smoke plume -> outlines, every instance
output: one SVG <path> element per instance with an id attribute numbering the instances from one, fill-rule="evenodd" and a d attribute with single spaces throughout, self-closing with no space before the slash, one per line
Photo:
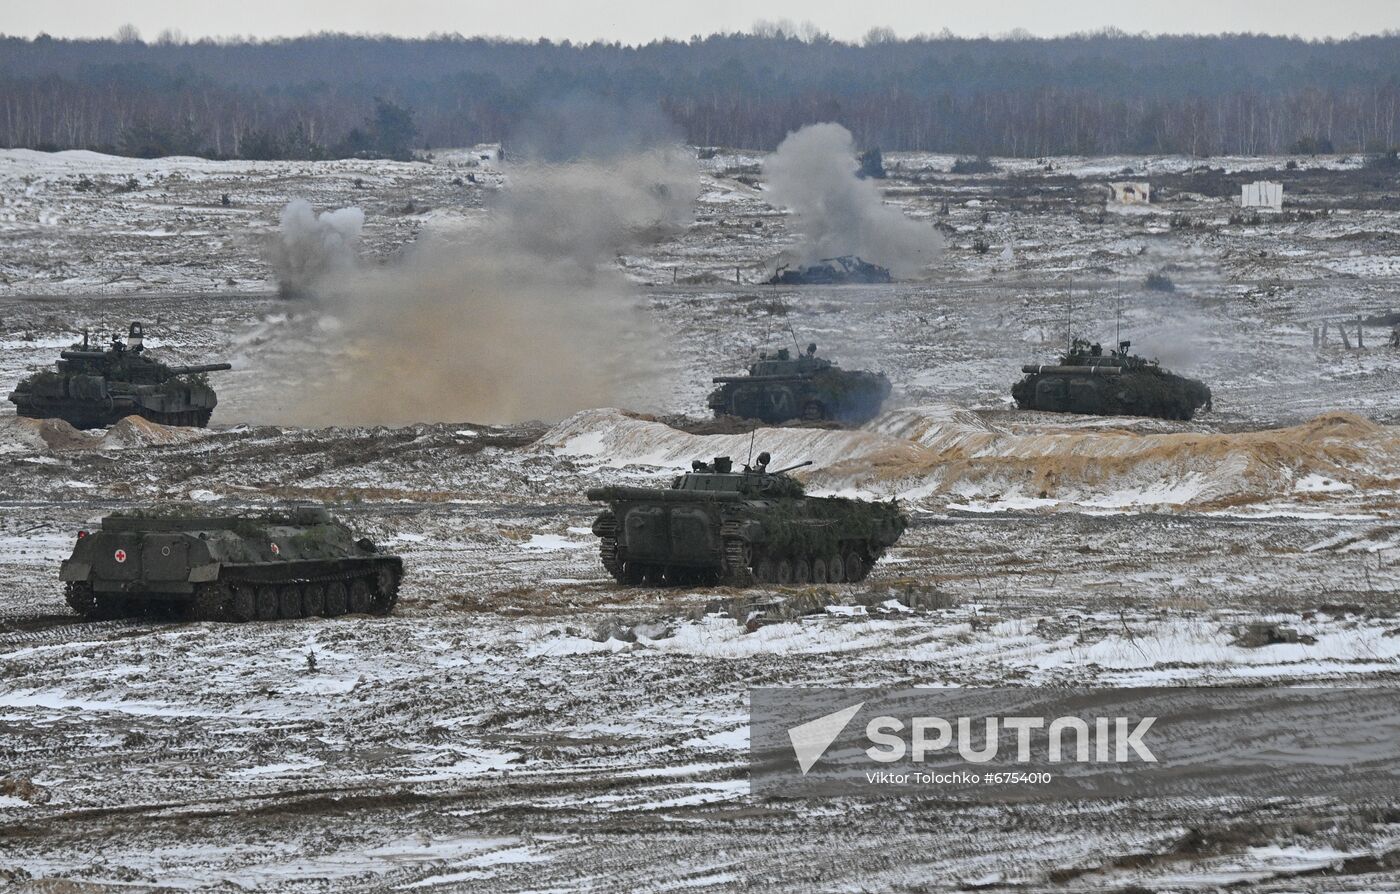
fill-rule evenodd
<path id="1" fill-rule="evenodd" d="M 901 211 L 884 203 L 875 182 L 857 178 L 856 147 L 851 133 L 839 124 L 826 123 L 807 126 L 789 134 L 763 165 L 770 202 L 791 212 L 790 224 L 802 238 L 796 249 L 796 262 L 804 265 L 823 258 L 852 254 L 889 268 L 898 276 L 910 277 L 937 259 L 942 249 L 942 238 L 936 229 L 906 217 Z"/>
<path id="2" fill-rule="evenodd" d="M 621 402 L 650 369 L 654 339 L 632 289 L 615 264 L 617 253 L 673 234 L 688 221 L 699 184 L 693 162 L 679 153 L 656 151 L 599 161 L 517 167 L 483 220 L 448 231 L 431 231 L 398 261 L 339 280 L 323 304 L 339 321 L 329 374 L 302 390 L 292 420 L 304 424 L 398 424 L 419 421 L 507 422 L 558 418 L 580 409 Z"/>
<path id="3" fill-rule="evenodd" d="M 357 266 L 359 242 L 365 218 L 362 209 L 351 207 L 316 214 L 308 201 L 294 198 L 281 211 L 279 231 L 271 244 L 271 262 L 279 282 L 279 291 L 285 297 L 308 297 L 316 294 L 319 286 L 352 270 Z"/>

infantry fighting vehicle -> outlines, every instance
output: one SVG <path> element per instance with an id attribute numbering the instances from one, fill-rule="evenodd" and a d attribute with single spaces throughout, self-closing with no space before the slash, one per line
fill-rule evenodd
<path id="1" fill-rule="evenodd" d="M 885 374 L 865 371 L 845 371 L 828 359 L 816 357 L 816 344 L 809 344 L 805 353 L 794 358 L 787 349 L 780 349 L 772 356 L 765 353 L 750 366 L 746 376 L 716 376 L 711 380 L 721 386 L 709 395 L 708 405 L 717 417 L 727 415 L 776 423 L 798 418 L 809 421 L 832 420 L 850 424 L 861 424 L 875 417 L 892 388 Z"/>
<path id="2" fill-rule="evenodd" d="M 69 607 L 90 618 L 113 618 L 155 609 L 180 612 L 195 620 L 263 620 L 364 613 L 388 614 L 396 604 L 402 569 L 400 557 L 384 553 L 318 508 L 299 508 L 256 515 L 201 516 L 179 512 L 119 513 L 105 517 L 96 531 L 80 531 L 73 555 L 62 563 L 60 574 Z"/>
<path id="3" fill-rule="evenodd" d="M 608 504 L 594 522 L 591 530 L 599 539 L 602 564 L 618 582 L 630 585 L 797 584 L 860 581 L 909 523 L 896 504 L 831 497 L 807 497 L 801 484 L 785 473 L 811 462 L 768 472 L 769 453 L 760 453 L 755 466 L 735 471 L 730 457 L 718 457 L 712 463 L 694 462 L 691 471 L 675 478 L 670 488 L 615 486 L 588 489 L 587 499 Z"/>
<path id="4" fill-rule="evenodd" d="M 801 267 L 795 270 L 782 265 L 766 283 L 776 285 L 815 285 L 889 283 L 894 281 L 890 270 L 857 257 L 851 255 L 822 259 L 816 263 Z"/>
<path id="5" fill-rule="evenodd" d="M 218 400 L 203 374 L 231 369 L 230 363 L 216 363 L 171 367 L 153 358 L 145 351 L 142 323 L 132 322 L 125 342 L 116 334 L 106 350 L 90 346 L 86 331 L 82 342 L 62 351 L 55 370 L 36 373 L 20 382 L 9 396 L 20 416 L 63 419 L 79 429 L 108 427 L 128 415 L 138 415 L 161 424 L 205 427 Z"/>
<path id="6" fill-rule="evenodd" d="M 1119 348 L 1104 355 L 1100 345 L 1074 338 L 1070 349 L 1056 365 L 1026 365 L 1021 368 L 1026 376 L 1012 386 L 1012 394 L 1021 409 L 1100 415 L 1128 415 L 1190 420 L 1198 408 L 1211 409 L 1211 391 L 1204 383 L 1163 370 L 1157 363 L 1129 353 L 1131 341 L 1120 342 Z"/>

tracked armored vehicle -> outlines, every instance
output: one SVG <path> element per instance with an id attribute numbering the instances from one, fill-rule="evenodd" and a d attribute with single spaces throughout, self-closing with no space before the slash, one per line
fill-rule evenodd
<path id="1" fill-rule="evenodd" d="M 1012 386 L 1012 395 L 1021 409 L 1097 415 L 1126 415 L 1189 420 L 1199 408 L 1212 409 L 1211 391 L 1204 383 L 1163 370 L 1157 363 L 1129 353 L 1131 342 L 1122 341 L 1118 349 L 1104 355 L 1099 345 L 1075 338 L 1070 349 L 1056 365 L 1028 365 L 1021 367 L 1026 376 Z"/>
<path id="2" fill-rule="evenodd" d="M 827 285 L 892 283 L 891 270 L 850 255 L 823 259 L 815 263 L 794 269 L 782 265 L 766 283 L 774 285 Z"/>
<path id="3" fill-rule="evenodd" d="M 769 454 L 761 453 L 755 466 L 735 471 L 729 457 L 718 457 L 712 463 L 694 462 L 691 471 L 675 478 L 670 488 L 614 486 L 588 489 L 587 499 L 608 504 L 591 526 L 600 543 L 600 557 L 605 568 L 620 583 L 628 585 L 723 585 L 835 583 L 859 581 L 901 535 L 909 523 L 896 504 L 831 497 L 807 497 L 801 484 L 785 473 L 808 463 L 768 472 Z"/>
<path id="4" fill-rule="evenodd" d="M 171 367 L 153 358 L 145 351 L 142 323 L 131 323 L 125 342 L 116 334 L 106 350 L 90 346 L 85 332 L 83 341 L 61 352 L 54 371 L 42 371 L 22 380 L 8 397 L 22 417 L 63 419 L 79 429 L 104 428 L 129 415 L 137 415 L 161 424 L 204 427 L 209 423 L 218 398 L 205 379 L 206 373 L 231 369 L 230 363 L 216 363 Z"/>
<path id="5" fill-rule="evenodd" d="M 774 355 L 762 354 L 744 376 L 716 376 L 711 380 L 720 386 L 708 396 L 708 405 L 717 417 L 732 416 L 776 423 L 797 419 L 809 421 L 830 420 L 848 424 L 861 424 L 875 417 L 891 391 L 890 382 L 883 373 L 843 370 L 828 359 L 816 357 L 816 344 L 809 344 L 805 353 L 794 358 L 787 349 L 780 349 Z"/>
<path id="6" fill-rule="evenodd" d="M 88 618 L 101 619 L 140 614 L 148 610 L 175 612 L 195 620 L 265 620 L 363 613 L 388 614 L 396 604 L 403 563 L 399 557 L 381 552 L 370 540 L 358 537 L 321 508 L 298 508 L 293 510 L 241 516 L 200 516 L 175 513 L 115 514 L 103 519 L 99 530 L 79 532 L 73 555 L 62 563 L 60 574 L 69 607 Z"/>

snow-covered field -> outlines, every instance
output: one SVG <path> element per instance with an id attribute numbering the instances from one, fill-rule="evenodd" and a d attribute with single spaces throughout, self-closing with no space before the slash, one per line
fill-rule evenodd
<path id="1" fill-rule="evenodd" d="M 755 685 L 1392 685 L 1400 668 L 1397 369 L 1384 326 L 1366 330 L 1364 349 L 1342 347 L 1336 322 L 1385 312 L 1396 303 L 1397 185 L 1364 172 L 1356 159 L 1300 159 L 1294 210 L 1332 210 L 1326 218 L 1231 222 L 1232 201 L 1193 189 L 1193 167 L 1262 171 L 1285 160 L 1117 158 L 1004 161 L 1001 175 L 943 176 L 951 157 L 890 154 L 887 197 L 948 232 L 948 250 L 923 282 L 779 291 L 753 284 L 791 235 L 749 180 L 758 156 L 722 155 L 702 163 L 696 220 L 682 235 L 620 261 L 667 341 L 664 366 L 620 408 L 584 408 L 564 419 L 514 424 L 438 419 L 407 427 L 299 428 L 286 420 L 289 356 L 311 377 L 329 357 L 324 311 L 279 300 L 260 246 L 288 198 L 366 209 L 366 250 L 383 261 L 442 220 L 471 220 L 509 171 L 469 167 L 462 152 L 428 163 L 223 163 L 0 151 L 0 382 L 49 363 L 79 325 L 112 328 L 142 318 L 154 349 L 183 363 L 232 358 L 212 430 L 200 433 L 126 421 L 103 435 L 0 416 L 0 884 L 33 891 L 227 887 L 267 891 L 491 889 L 1209 890 L 1244 882 L 1263 890 L 1386 890 L 1400 885 L 1400 816 L 1344 803 L 1149 802 L 1010 807 L 921 799 L 859 803 L 755 800 L 747 791 L 746 690 Z M 816 461 L 802 476 L 813 492 L 901 498 L 914 524 L 865 583 L 775 593 L 769 603 L 814 595 L 824 612 L 742 625 L 737 591 L 618 589 L 598 565 L 583 488 L 599 482 L 659 482 L 695 458 L 748 453 L 751 434 L 696 434 L 668 413 L 701 417 L 711 375 L 739 370 L 751 350 L 815 340 L 845 365 L 883 368 L 896 386 L 887 412 L 861 429 L 761 428 L 751 439 L 781 462 Z M 75 533 L 111 510 L 160 499 L 200 501 L 214 510 L 314 498 L 405 558 L 409 576 L 395 617 L 230 625 L 151 620 L 83 623 L 66 612 L 55 572 Z M 1212 385 L 1215 409 L 1189 423 L 1022 414 L 1008 400 L 1021 363 L 1049 359 L 1063 342 L 1070 289 L 1076 329 L 1108 342 L 1119 324 L 1126 339 Z M 1098 182 L 1162 177 L 1158 205 L 1099 216 Z M 1258 646 L 1242 633 L 1260 623 L 1298 634 L 1295 641 Z M 1171 294 L 1141 288 L 1156 270 L 1176 281 Z M 1311 332 L 1327 319 L 1330 338 L 1315 349 Z"/>

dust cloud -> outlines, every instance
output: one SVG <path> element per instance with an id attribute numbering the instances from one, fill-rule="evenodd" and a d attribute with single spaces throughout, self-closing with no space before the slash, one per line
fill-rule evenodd
<path id="1" fill-rule="evenodd" d="M 800 265 L 831 257 L 852 254 L 889 268 L 897 276 L 908 279 L 941 256 L 943 239 L 936 229 L 907 217 L 898 209 L 885 204 L 875 182 L 857 178 L 856 146 L 850 131 L 832 122 L 806 126 L 788 135 L 763 167 L 770 203 L 791 211 L 790 226 L 802 237 L 793 259 Z"/>
<path id="2" fill-rule="evenodd" d="M 331 374 L 303 390 L 290 420 L 302 424 L 398 424 L 429 421 L 509 422 L 560 418 L 579 409 L 619 403 L 659 361 L 649 319 L 615 262 L 618 253 L 673 235 L 689 221 L 699 184 L 693 161 L 676 151 L 651 151 L 612 158 L 555 165 L 536 163 L 512 169 L 511 178 L 481 222 L 430 231 L 398 261 L 341 279 L 320 300 L 337 322 Z"/>
<path id="3" fill-rule="evenodd" d="M 362 209 L 351 207 L 316 214 L 310 203 L 303 199 L 293 199 L 281 211 L 278 233 L 270 242 L 270 261 L 278 279 L 280 295 L 301 298 L 314 296 L 320 286 L 329 281 L 343 276 L 357 267 L 359 243 L 365 218 Z"/>

